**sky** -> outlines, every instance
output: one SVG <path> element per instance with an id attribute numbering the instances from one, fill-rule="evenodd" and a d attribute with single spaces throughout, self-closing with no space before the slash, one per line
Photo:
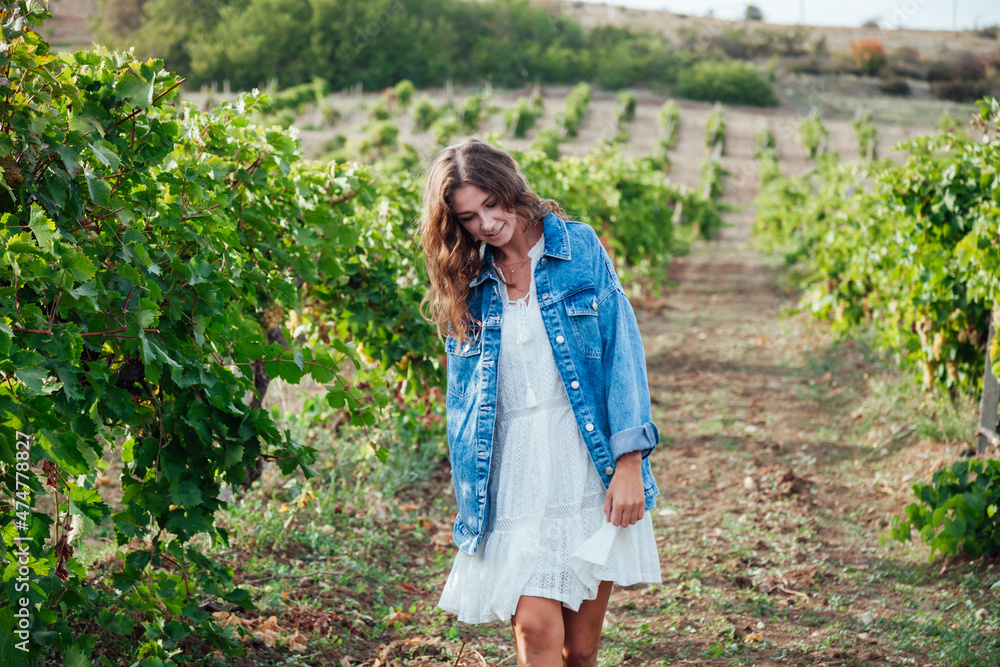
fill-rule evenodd
<path id="1" fill-rule="evenodd" d="M 763 12 L 768 22 L 794 24 L 800 22 L 800 15 L 805 24 L 856 27 L 870 19 L 877 19 L 881 27 L 886 29 L 901 28 L 939 30 L 950 30 L 953 26 L 953 11 L 959 30 L 1000 24 L 1000 0 L 752 0 Z M 665 9 L 671 12 L 704 16 L 711 8 L 717 18 L 740 18 L 744 16 L 747 0 L 612 0 L 610 4 L 649 9 Z"/>

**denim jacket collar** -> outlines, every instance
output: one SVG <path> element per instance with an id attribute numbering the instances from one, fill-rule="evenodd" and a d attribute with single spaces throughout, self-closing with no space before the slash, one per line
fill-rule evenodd
<path id="1" fill-rule="evenodd" d="M 566 260 L 571 260 L 570 244 L 565 221 L 552 213 L 546 213 L 543 219 L 543 233 L 545 240 L 543 256 Z M 471 281 L 470 286 L 474 288 L 488 278 L 497 279 L 490 269 L 492 262 L 493 247 L 485 243 L 481 252 L 482 258 L 479 274 Z"/>

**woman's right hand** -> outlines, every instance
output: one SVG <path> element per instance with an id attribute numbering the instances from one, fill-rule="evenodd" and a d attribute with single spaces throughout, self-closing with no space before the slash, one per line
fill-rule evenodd
<path id="1" fill-rule="evenodd" d="M 606 519 L 615 526 L 630 526 L 642 519 L 645 511 L 645 499 L 642 475 L 642 458 L 639 450 L 622 455 L 618 460 L 616 468 L 608 488 L 605 505 Z"/>

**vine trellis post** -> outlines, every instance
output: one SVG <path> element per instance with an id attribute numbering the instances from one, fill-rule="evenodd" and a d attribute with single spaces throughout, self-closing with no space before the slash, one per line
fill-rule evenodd
<path id="1" fill-rule="evenodd" d="M 977 454 L 984 454 L 990 445 L 996 446 L 996 434 L 998 419 L 998 405 L 1000 405 L 1000 385 L 993 371 L 993 360 L 990 355 L 993 339 L 997 335 L 996 328 L 997 321 L 1000 317 L 1000 305 L 995 305 L 991 312 L 981 401 L 979 421 L 977 431 Z"/>

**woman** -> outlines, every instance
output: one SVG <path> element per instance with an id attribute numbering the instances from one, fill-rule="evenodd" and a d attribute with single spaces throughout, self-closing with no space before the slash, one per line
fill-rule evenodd
<path id="1" fill-rule="evenodd" d="M 659 439 L 652 421 L 643 350 L 634 315 L 606 251 L 589 225 L 565 221 L 558 204 L 534 195 L 509 154 L 475 139 L 443 150 L 429 172 L 421 231 L 431 285 L 425 303 L 448 352 L 446 413 L 453 482 L 458 508 L 453 534 L 459 550 L 439 604 L 465 622 L 511 621 L 519 665 L 595 665 L 602 624 L 613 581 L 623 585 L 661 580 L 650 514 L 658 491 L 647 458 Z"/>

